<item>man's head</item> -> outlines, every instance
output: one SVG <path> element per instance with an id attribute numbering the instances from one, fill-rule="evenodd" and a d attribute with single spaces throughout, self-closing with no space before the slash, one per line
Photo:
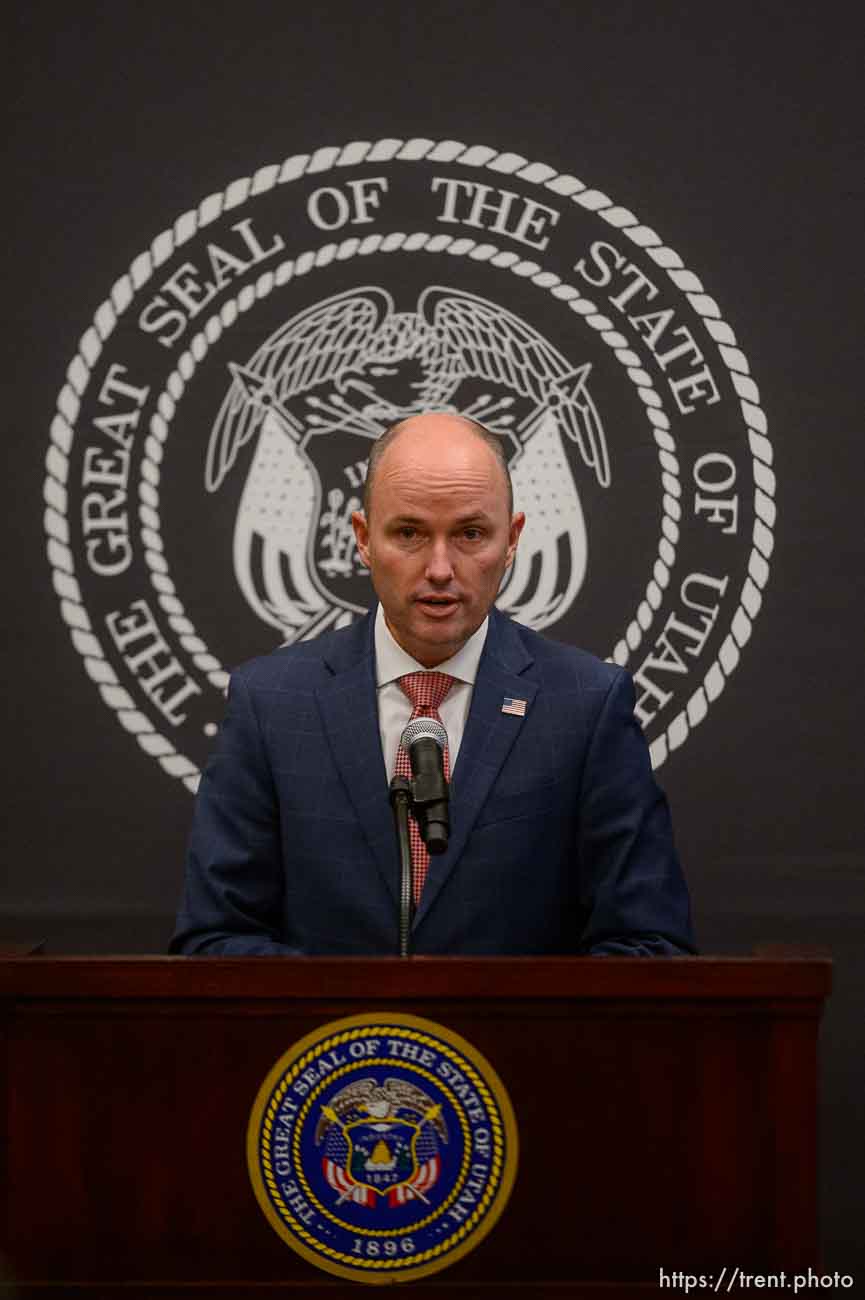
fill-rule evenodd
<path id="1" fill-rule="evenodd" d="M 494 601 L 505 570 L 512 561 L 525 520 L 522 514 L 513 515 L 507 466 L 493 436 L 472 421 L 458 415 L 432 412 L 410 417 L 386 432 L 372 450 L 363 511 L 352 516 L 359 554 L 368 567 L 391 632 L 403 648 L 426 667 L 433 667 L 453 655 L 479 627 Z"/>

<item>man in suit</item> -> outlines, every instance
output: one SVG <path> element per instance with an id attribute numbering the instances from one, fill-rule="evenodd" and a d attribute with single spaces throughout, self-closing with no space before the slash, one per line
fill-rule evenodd
<path id="1" fill-rule="evenodd" d="M 411 941 L 413 952 L 433 954 L 672 954 L 693 952 L 687 891 L 675 853 L 666 801 L 653 779 L 628 674 L 577 649 L 552 642 L 502 616 L 492 604 L 519 542 L 525 516 L 513 513 L 507 465 L 495 436 L 461 416 L 425 412 L 394 425 L 372 448 L 363 511 L 352 517 L 358 549 L 379 598 L 378 608 L 352 626 L 256 659 L 234 674 L 220 743 L 201 780 L 189 853 L 185 896 L 172 945 L 175 952 L 221 955 L 386 954 L 398 951 L 399 857 L 388 791 L 403 728 L 413 712 L 412 684 L 442 682 L 445 696 L 437 708 L 448 737 L 451 834 L 446 853 L 423 862 Z"/>

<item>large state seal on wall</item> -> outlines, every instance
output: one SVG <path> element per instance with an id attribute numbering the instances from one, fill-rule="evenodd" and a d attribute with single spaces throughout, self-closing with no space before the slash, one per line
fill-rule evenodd
<path id="1" fill-rule="evenodd" d="M 496 603 L 513 618 L 629 667 L 655 767 L 683 743 L 720 696 L 752 633 L 769 576 L 776 512 L 772 449 L 756 383 L 731 327 L 697 275 L 634 213 L 575 177 L 512 153 L 450 141 L 388 139 L 323 148 L 259 169 L 179 216 L 120 276 L 83 335 L 58 400 L 46 463 L 45 522 L 48 555 L 63 620 L 106 707 L 162 769 L 194 790 L 222 709 L 230 664 L 362 617 L 374 595 L 354 544 L 349 516 L 359 506 L 370 441 L 395 420 L 427 408 L 463 412 L 500 436 L 527 525 Z"/>
<path id="2" fill-rule="evenodd" d="M 361 1015 L 323 1025 L 296 1044 L 274 1065 L 261 1087 L 252 1110 L 247 1137 L 248 1168 L 256 1197 L 271 1226 L 294 1250 L 320 1269 L 367 1283 L 403 1282 L 447 1268 L 475 1247 L 491 1231 L 506 1206 L 517 1171 L 518 1139 L 512 1105 L 497 1073 L 474 1047 L 445 1027 L 409 1014 Z"/>

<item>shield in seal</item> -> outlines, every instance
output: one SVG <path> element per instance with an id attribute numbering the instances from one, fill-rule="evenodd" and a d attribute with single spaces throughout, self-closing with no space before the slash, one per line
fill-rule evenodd
<path id="1" fill-rule="evenodd" d="M 384 1124 L 358 1121 L 346 1127 L 348 1147 L 347 1167 L 355 1181 L 362 1184 L 378 1195 L 383 1195 L 398 1186 L 409 1186 L 418 1174 L 418 1167 L 416 1146 L 420 1131 L 419 1126 L 397 1118 Z"/>

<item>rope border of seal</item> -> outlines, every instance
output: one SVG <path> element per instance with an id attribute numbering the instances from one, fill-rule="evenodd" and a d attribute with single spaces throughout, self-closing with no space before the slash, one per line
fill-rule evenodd
<path id="1" fill-rule="evenodd" d="M 754 465 L 754 523 L 748 569 L 731 626 L 715 660 L 686 704 L 649 748 L 655 769 L 706 716 L 731 676 L 752 633 L 770 571 L 776 513 L 772 447 L 756 383 L 734 333 L 698 278 L 651 228 L 640 223 L 633 213 L 575 177 L 512 152 L 500 152 L 488 146 L 414 138 L 407 141 L 386 138 L 373 143 L 358 141 L 342 146 L 328 146 L 258 169 L 253 176 L 240 178 L 183 214 L 131 263 L 129 270 L 117 280 L 82 337 L 58 397 L 45 464 L 44 501 L 48 559 L 63 618 L 73 643 L 104 701 L 143 749 L 169 773 L 195 792 L 199 770 L 159 733 L 120 683 L 92 627 L 77 582 L 67 523 L 69 460 L 77 416 L 94 367 L 116 325 L 139 291 L 162 265 L 198 231 L 250 198 L 309 174 L 366 163 L 398 161 L 433 161 L 493 171 L 535 184 L 594 213 L 644 251 L 684 295 L 717 346 L 739 399 Z"/>
<path id="2" fill-rule="evenodd" d="M 676 557 L 682 494 L 675 442 L 663 404 L 650 378 L 625 338 L 588 298 L 553 272 L 543 271 L 536 262 L 522 260 L 518 255 L 466 237 L 395 232 L 385 236 L 374 234 L 361 239 L 355 237 L 303 252 L 262 275 L 208 319 L 178 359 L 159 396 L 144 445 L 139 492 L 144 554 L 158 601 L 180 643 L 195 665 L 219 691 L 226 689 L 230 675 L 200 637 L 179 598 L 165 561 L 159 510 L 160 467 L 176 407 L 209 346 L 217 342 L 245 311 L 293 278 L 355 256 L 404 251 L 442 253 L 488 262 L 548 290 L 594 328 L 624 367 L 642 402 L 657 446 L 661 469 L 662 499 L 661 535 L 650 579 L 636 613 L 610 659 L 622 667 L 641 642 L 662 602 Z"/>

